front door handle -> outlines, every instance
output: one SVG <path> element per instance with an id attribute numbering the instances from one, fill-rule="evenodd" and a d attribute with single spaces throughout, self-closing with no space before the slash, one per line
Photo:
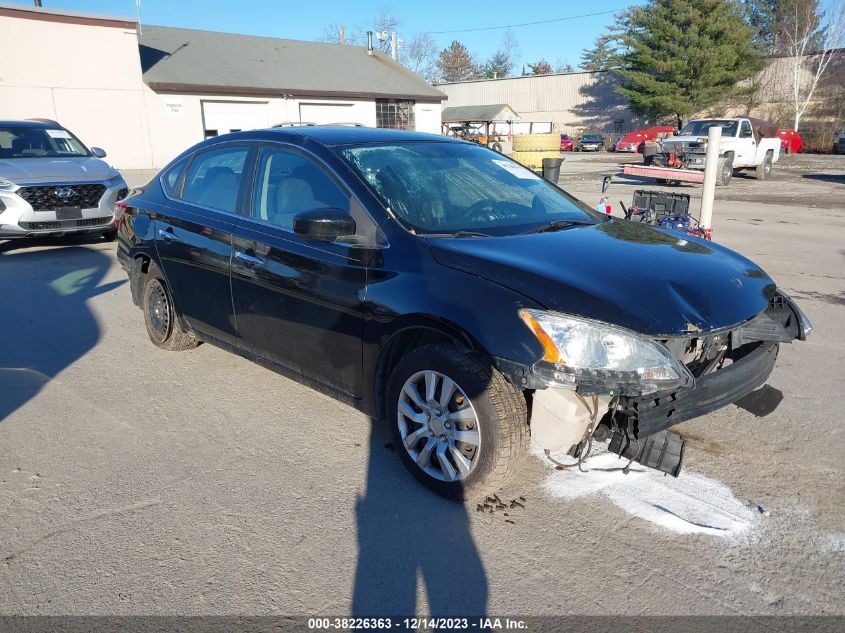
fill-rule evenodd
<path id="1" fill-rule="evenodd" d="M 158 233 L 160 238 L 161 238 L 167 242 L 178 241 L 179 238 L 172 232 L 172 230 L 159 229 Z"/>
<path id="2" fill-rule="evenodd" d="M 263 260 L 259 258 L 245 253 L 240 251 L 235 251 L 235 258 L 243 262 L 247 268 L 251 268 L 256 266 L 260 266 L 264 264 Z"/>

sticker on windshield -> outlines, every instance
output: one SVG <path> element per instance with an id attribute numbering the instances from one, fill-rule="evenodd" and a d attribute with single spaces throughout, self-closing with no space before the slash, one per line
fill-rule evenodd
<path id="1" fill-rule="evenodd" d="M 61 129 L 47 129 L 46 132 L 51 138 L 68 139 L 72 138 L 69 132 L 65 130 Z"/>
<path id="2" fill-rule="evenodd" d="M 506 160 L 494 160 L 492 162 L 518 178 L 523 179 L 532 179 L 541 180 L 541 178 L 533 172 L 514 163 Z"/>

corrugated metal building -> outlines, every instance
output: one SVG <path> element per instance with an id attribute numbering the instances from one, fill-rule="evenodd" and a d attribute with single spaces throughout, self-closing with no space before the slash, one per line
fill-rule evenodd
<path id="1" fill-rule="evenodd" d="M 627 102 L 613 90 L 613 77 L 607 72 L 580 72 L 572 73 L 483 80 L 443 84 L 436 86 L 448 96 L 448 107 L 489 104 L 508 103 L 519 115 L 522 122 L 515 127 L 514 132 L 549 131 L 548 126 L 533 125 L 531 130 L 527 129 L 529 123 L 551 123 L 551 131 L 574 134 L 590 131 L 609 133 L 621 133 L 639 126 L 645 123 L 628 109 Z"/>

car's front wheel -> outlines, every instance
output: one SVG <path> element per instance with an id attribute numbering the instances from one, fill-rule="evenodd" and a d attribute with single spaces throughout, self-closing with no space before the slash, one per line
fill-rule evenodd
<path id="1" fill-rule="evenodd" d="M 151 263 L 144 287 L 141 304 L 148 336 L 155 345 L 163 349 L 171 351 L 180 351 L 195 348 L 199 343 L 195 336 L 182 325 L 174 306 L 172 296 L 160 271 Z"/>
<path id="2" fill-rule="evenodd" d="M 418 348 L 403 358 L 393 371 L 388 384 L 387 413 L 397 451 L 406 467 L 421 482 L 441 495 L 455 499 L 479 497 L 498 490 L 517 472 L 527 449 L 529 435 L 525 399 L 522 393 L 505 380 L 503 375 L 480 358 L 449 345 L 437 344 Z"/>

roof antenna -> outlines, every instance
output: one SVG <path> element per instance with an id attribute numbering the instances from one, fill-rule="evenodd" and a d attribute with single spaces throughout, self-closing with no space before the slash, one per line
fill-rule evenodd
<path id="1" fill-rule="evenodd" d="M 372 56 L 373 54 L 373 31 L 367 31 L 367 49 L 368 55 Z"/>
<path id="2" fill-rule="evenodd" d="M 141 14 L 141 0 L 135 0 L 136 7 L 137 13 L 138 31 L 139 35 L 142 35 Z"/>

